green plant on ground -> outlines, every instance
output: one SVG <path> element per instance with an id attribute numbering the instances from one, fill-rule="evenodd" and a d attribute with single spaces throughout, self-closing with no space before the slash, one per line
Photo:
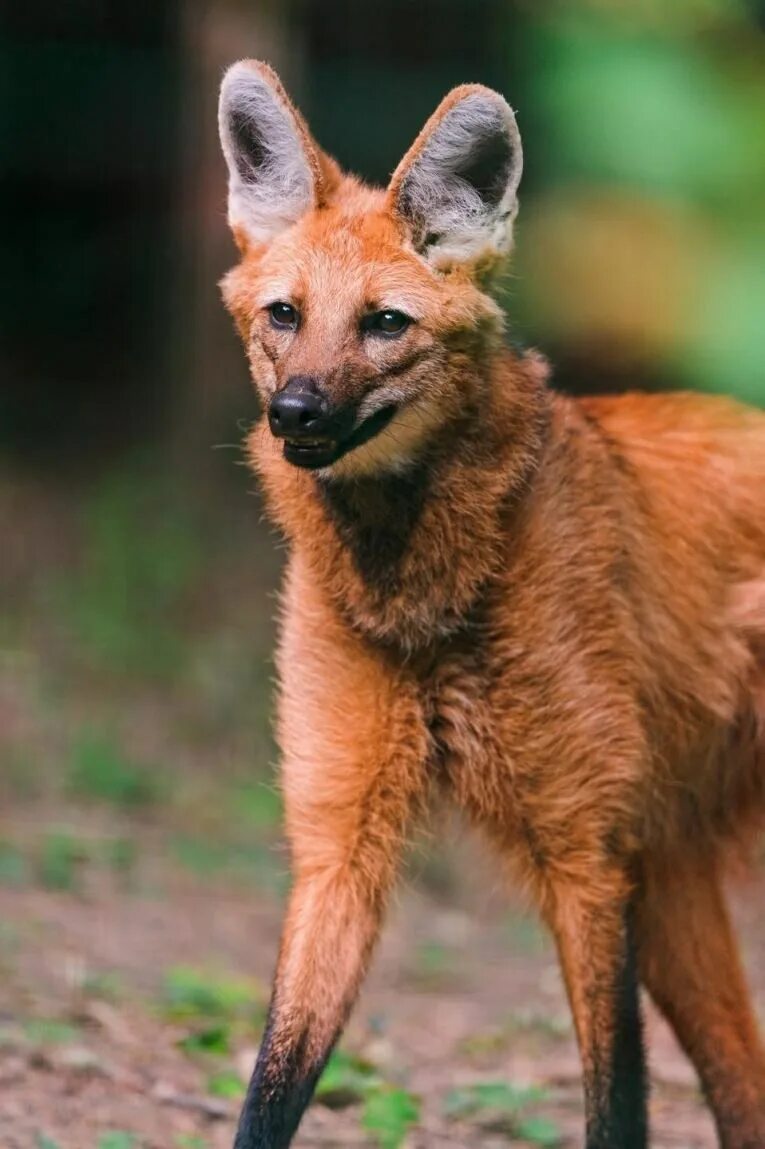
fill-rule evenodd
<path id="1" fill-rule="evenodd" d="M 499 1125 L 505 1127 L 512 1136 L 549 1149 L 561 1142 L 561 1134 L 554 1122 L 529 1110 L 546 1099 L 547 1093 L 544 1088 L 536 1086 L 517 1086 L 510 1083 L 501 1081 L 477 1083 L 451 1090 L 444 1101 L 444 1113 L 450 1119 L 474 1120 L 480 1124 Z"/>
<path id="2" fill-rule="evenodd" d="M 336 1050 L 332 1055 L 318 1083 L 315 1094 L 317 1102 L 332 1108 L 342 1108 L 362 1101 L 361 1124 L 382 1149 L 397 1149 L 402 1143 L 408 1130 L 419 1118 L 419 1100 L 407 1091 L 384 1081 L 373 1066 L 362 1058 L 342 1050 Z"/>
<path id="3" fill-rule="evenodd" d="M 156 804 L 163 795 L 162 779 L 156 768 L 133 761 L 123 751 L 113 736 L 103 731 L 85 730 L 78 734 L 71 747 L 68 776 L 69 791 L 75 796 L 102 801 L 118 807 L 137 809 Z"/>
<path id="4" fill-rule="evenodd" d="M 185 834 L 174 836 L 170 842 L 170 850 L 181 865 L 200 877 L 207 878 L 222 874 L 256 886 L 281 898 L 288 890 L 289 878 L 283 862 L 269 843 L 251 842 L 212 841 L 207 838 Z"/>
<path id="5" fill-rule="evenodd" d="M 135 1137 L 130 1133 L 123 1131 L 108 1131 L 100 1136 L 97 1143 L 97 1149 L 137 1149 L 137 1142 Z"/>
<path id="6" fill-rule="evenodd" d="M 78 882 L 78 872 L 80 865 L 88 858 L 88 849 L 82 841 L 66 831 L 50 831 L 43 837 L 38 862 L 39 879 L 42 885 L 51 890 L 68 891 L 76 889 Z"/>
<path id="7" fill-rule="evenodd" d="M 372 1065 L 360 1057 L 342 1050 L 334 1050 L 320 1078 L 315 1091 L 316 1099 L 330 1108 L 341 1108 L 363 1100 L 370 1091 L 379 1087 L 383 1083 Z"/>
<path id="8" fill-rule="evenodd" d="M 192 1020 L 203 1018 L 234 1021 L 239 1020 L 259 1025 L 262 1021 L 264 1008 L 264 991 L 260 984 L 251 980 L 208 973 L 190 967 L 178 966 L 166 972 L 162 994 L 165 1013 L 174 1020 Z"/>
<path id="9" fill-rule="evenodd" d="M 185 642 L 182 627 L 175 620 L 198 571 L 202 552 L 197 531 L 181 501 L 161 478 L 134 467 L 114 475 L 100 485 L 91 498 L 83 513 L 82 564 L 77 572 L 57 580 L 51 589 L 53 603 L 67 631 L 76 639 L 78 647 L 93 665 L 123 673 L 162 678 L 177 671 L 184 663 Z"/>
<path id="10" fill-rule="evenodd" d="M 198 1053 L 219 1055 L 223 1056 L 231 1052 L 231 1030 L 228 1024 L 221 1022 L 195 1031 L 180 1039 L 178 1044 L 185 1052 L 193 1054 Z"/>
<path id="11" fill-rule="evenodd" d="M 207 1084 L 207 1090 L 211 1095 L 223 1098 L 236 1099 L 243 1097 L 246 1091 L 246 1086 L 237 1072 L 230 1069 L 217 1072 L 209 1077 Z"/>
<path id="12" fill-rule="evenodd" d="M 283 814 L 283 806 L 281 794 L 273 782 L 255 781 L 255 782 L 237 786 L 233 790 L 231 797 L 232 815 L 256 829 L 270 829 L 281 825 Z"/>
<path id="13" fill-rule="evenodd" d="M 418 1099 L 404 1089 L 386 1085 L 371 1090 L 366 1099 L 361 1119 L 363 1127 L 374 1139 L 381 1149 L 397 1149 L 403 1142 L 409 1129 L 419 1120 L 420 1108 Z"/>
<path id="14" fill-rule="evenodd" d="M 57 1019 L 33 1018 L 24 1023 L 24 1031 L 29 1041 L 36 1045 L 60 1045 L 75 1041 L 79 1036 L 77 1028 L 71 1024 Z"/>
<path id="15" fill-rule="evenodd" d="M 0 885 L 23 885 L 27 878 L 27 863 L 21 851 L 10 843 L 0 842 Z"/>

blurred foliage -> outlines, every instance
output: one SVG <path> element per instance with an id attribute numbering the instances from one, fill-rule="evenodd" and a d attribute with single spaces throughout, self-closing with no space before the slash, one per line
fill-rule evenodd
<path id="1" fill-rule="evenodd" d="M 193 1054 L 198 1053 L 224 1056 L 231 1052 L 231 1040 L 230 1027 L 224 1023 L 218 1023 L 192 1033 L 181 1039 L 178 1044 L 185 1052 Z"/>
<path id="2" fill-rule="evenodd" d="M 73 1025 L 59 1020 L 42 1018 L 35 1018 L 27 1021 L 24 1027 L 27 1038 L 34 1045 L 44 1046 L 66 1044 L 74 1041 L 79 1037 L 79 1032 Z"/>
<path id="3" fill-rule="evenodd" d="M 232 1099 L 241 1099 L 246 1091 L 246 1084 L 235 1070 L 222 1070 L 210 1075 L 207 1084 L 207 1091 L 214 1096 Z"/>
<path id="4" fill-rule="evenodd" d="M 612 4 L 579 1 L 550 5 L 527 25 L 527 50 L 534 61 L 519 116 L 523 131 L 527 109 L 534 128 L 525 138 L 534 185 L 524 194 L 519 233 L 518 284 L 514 285 L 511 306 L 537 339 L 583 351 L 595 347 L 600 355 L 630 358 L 643 366 L 649 386 L 652 377 L 765 402 L 765 346 L 760 319 L 765 292 L 765 39 L 756 6 L 733 0 L 688 0 L 674 5 L 646 2 Z"/>
<path id="5" fill-rule="evenodd" d="M 77 889 L 79 882 L 81 865 L 87 860 L 88 850 L 84 843 L 75 836 L 65 831 L 52 831 L 45 834 L 42 842 L 38 861 L 39 879 L 42 885 L 50 890 L 69 891 Z"/>
<path id="6" fill-rule="evenodd" d="M 125 1131 L 118 1131 L 114 1130 L 103 1134 L 99 1138 L 97 1144 L 97 1149 L 137 1149 L 138 1142 L 133 1135 Z"/>
<path id="7" fill-rule="evenodd" d="M 363 1058 L 342 1049 L 336 1049 L 331 1055 L 317 1085 L 315 1095 L 320 1102 L 330 1108 L 341 1108 L 362 1100 L 369 1091 L 380 1086 L 381 1080 L 374 1066 Z"/>
<path id="8" fill-rule="evenodd" d="M 557 1126 L 545 1116 L 533 1112 L 534 1108 L 547 1098 L 547 1090 L 536 1086 L 518 1086 L 508 1081 L 476 1083 L 452 1090 L 444 1101 L 444 1114 L 451 1119 L 473 1120 L 483 1125 L 505 1129 L 510 1136 L 532 1144 L 551 1147 L 560 1143 L 562 1136 Z"/>
<path id="9" fill-rule="evenodd" d="M 97 486 L 82 510 L 82 550 L 77 568 L 54 583 L 60 615 L 68 633 L 95 665 L 117 671 L 138 672 L 147 677 L 166 677 L 179 669 L 185 655 L 183 611 L 200 562 L 200 540 L 186 503 L 166 488 L 167 481 L 136 466 L 118 471 Z"/>
<path id="10" fill-rule="evenodd" d="M 317 1102 L 331 1108 L 341 1108 L 362 1102 L 361 1125 L 381 1149 L 397 1149 L 404 1142 L 408 1130 L 419 1120 L 420 1108 L 419 1100 L 407 1090 L 384 1079 L 372 1063 L 355 1054 L 340 1049 L 333 1052 L 318 1083 L 315 1094 Z"/>
<path id="11" fill-rule="evenodd" d="M 263 1018 L 264 1008 L 264 988 L 253 980 L 236 979 L 182 966 L 170 970 L 165 974 L 164 991 L 164 1005 L 167 1016 L 175 1020 L 214 1019 L 221 1021 L 243 1020 L 259 1028 Z"/>
<path id="12" fill-rule="evenodd" d="M 22 853 L 12 844 L 0 840 L 0 884 L 9 885 L 21 885 L 26 881 L 28 874 L 26 861 Z"/>
<path id="13" fill-rule="evenodd" d="M 98 800 L 120 807 L 138 808 L 151 806 L 161 799 L 163 791 L 162 778 L 155 768 L 134 762 L 128 758 L 114 738 L 101 731 L 85 730 L 79 732 L 72 746 L 69 773 L 69 788 L 74 796 Z"/>
<path id="14" fill-rule="evenodd" d="M 402 1145 L 411 1126 L 415 1125 L 420 1116 L 420 1105 L 418 1099 L 406 1090 L 395 1086 L 387 1086 L 371 1091 L 367 1096 L 362 1114 L 362 1126 L 382 1149 L 397 1149 Z"/>

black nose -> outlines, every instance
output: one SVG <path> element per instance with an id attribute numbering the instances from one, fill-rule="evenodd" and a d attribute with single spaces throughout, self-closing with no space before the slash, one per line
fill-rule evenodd
<path id="1" fill-rule="evenodd" d="M 271 432 L 276 437 L 293 439 L 302 438 L 316 438 L 328 434 L 327 425 L 328 421 L 325 416 L 325 404 L 319 395 L 309 390 L 293 389 L 288 386 L 274 395 L 270 402 L 268 415 Z"/>

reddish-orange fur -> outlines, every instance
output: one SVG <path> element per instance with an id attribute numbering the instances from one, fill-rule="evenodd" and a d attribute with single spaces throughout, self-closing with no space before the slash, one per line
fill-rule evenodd
<path id="1" fill-rule="evenodd" d="M 347 335 L 348 316 L 364 301 L 398 291 L 420 309 L 408 344 L 379 352 L 412 360 L 404 385 L 428 395 L 406 447 L 426 461 L 402 477 L 386 474 L 380 458 L 328 482 L 289 464 L 263 422 L 250 435 L 250 457 L 263 482 L 271 515 L 290 541 L 279 650 L 279 736 L 294 885 L 281 947 L 265 1058 L 248 1104 L 286 1104 L 279 1082 L 319 1067 L 345 1021 L 374 944 L 405 838 L 434 790 L 445 792 L 488 836 L 515 875 L 529 888 L 556 937 L 582 1053 L 588 1104 L 588 1145 L 621 1149 L 644 1141 L 603 1114 L 634 1104 L 618 1090 L 640 1075 L 637 1003 L 618 1004 L 633 950 L 645 983 L 698 1069 L 726 1149 L 765 1147 L 765 1064 L 719 886 L 727 854 L 743 845 L 765 810 L 765 415 L 726 400 L 679 395 L 572 400 L 548 389 L 544 360 L 503 347 L 500 315 L 474 265 L 432 270 L 413 252 L 388 194 L 340 178 L 324 202 L 268 246 L 252 245 L 241 232 L 242 263 L 224 280 L 224 295 L 248 349 L 254 375 L 265 401 L 295 373 L 319 376 L 334 396 L 354 398 L 390 363 L 374 361 Z M 288 343 L 264 323 L 263 302 L 287 292 L 306 310 L 305 330 Z M 240 1146 L 286 1144 L 296 1121 L 269 1122 L 267 1134 L 254 1118 L 240 1130 Z"/>

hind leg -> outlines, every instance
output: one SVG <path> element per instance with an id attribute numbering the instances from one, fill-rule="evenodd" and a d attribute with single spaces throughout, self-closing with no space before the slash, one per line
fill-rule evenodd
<path id="1" fill-rule="evenodd" d="M 640 973 L 648 991 L 673 1028 L 680 1043 L 695 1066 L 716 1121 L 722 1149 L 763 1149 L 765 1145 L 765 1052 L 759 1038 L 736 945 L 714 862 L 674 857 L 669 864 L 648 869 L 637 906 L 636 927 Z"/>
<path id="2" fill-rule="evenodd" d="M 553 888 L 547 902 L 546 917 L 554 933 L 573 1016 L 582 1061 L 586 1127 L 586 1149 L 647 1149 L 647 1092 L 633 923 L 626 885 L 620 874 L 609 878 L 603 874 L 587 888 L 586 883 Z M 596 879 L 596 865 L 589 878 Z"/>

